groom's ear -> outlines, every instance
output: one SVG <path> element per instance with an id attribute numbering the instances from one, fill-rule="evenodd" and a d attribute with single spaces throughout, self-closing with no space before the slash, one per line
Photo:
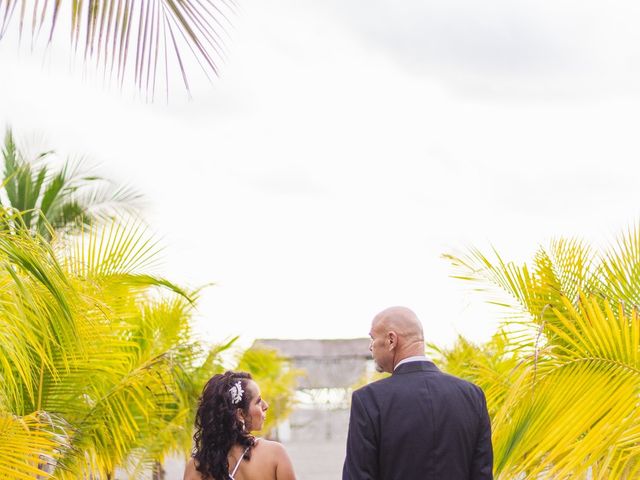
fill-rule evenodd
<path id="1" fill-rule="evenodd" d="M 396 332 L 392 331 L 389 331 L 387 335 L 387 339 L 389 343 L 389 350 L 390 350 L 394 349 L 397 345 L 398 338 Z"/>

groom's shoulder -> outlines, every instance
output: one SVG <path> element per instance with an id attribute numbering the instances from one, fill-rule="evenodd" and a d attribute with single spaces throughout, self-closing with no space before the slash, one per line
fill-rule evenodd
<path id="1" fill-rule="evenodd" d="M 354 396 L 364 397 L 370 395 L 374 395 L 377 393 L 388 389 L 396 379 L 394 381 L 393 375 L 389 375 L 383 378 L 373 381 L 353 391 Z"/>
<path id="2" fill-rule="evenodd" d="M 468 391 L 472 391 L 477 394 L 483 394 L 482 389 L 477 385 L 467 380 L 437 369 L 433 370 L 431 369 L 425 372 L 423 371 L 413 372 L 413 375 L 390 375 L 381 379 L 369 383 L 357 389 L 353 393 L 361 398 L 371 395 L 376 395 L 386 391 L 393 390 L 400 388 L 400 384 L 414 384 L 417 379 L 415 375 L 422 376 L 438 385 L 446 384 L 454 388 Z"/>
<path id="3" fill-rule="evenodd" d="M 462 378 L 452 374 L 446 372 L 442 372 L 441 378 L 445 381 L 450 382 L 464 388 L 470 389 L 470 390 L 482 392 L 482 388 L 477 385 L 469 380 Z"/>

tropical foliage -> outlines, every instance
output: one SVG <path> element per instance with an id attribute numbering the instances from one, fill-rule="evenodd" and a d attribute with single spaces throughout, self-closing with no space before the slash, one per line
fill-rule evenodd
<path id="1" fill-rule="evenodd" d="M 0 478 L 32 478 L 34 468 L 47 470 L 40 465 L 45 457 L 55 478 L 80 478 L 89 473 L 109 478 L 118 466 L 134 470 L 159 458 L 176 447 L 193 399 L 185 396 L 182 386 L 192 380 L 187 376 L 197 350 L 188 340 L 191 297 L 165 280 L 141 273 L 140 268 L 154 252 L 142 229 L 114 224 L 101 230 L 90 231 L 61 245 L 51 245 L 38 236 L 29 235 L 24 230 L 0 231 L 0 262 L 4 267 L 0 276 L 0 330 L 3 340 L 0 346 L 0 418 L 13 423 L 15 431 L 30 436 L 28 443 L 17 438 L 0 444 L 0 458 L 10 459 L 12 455 L 23 459 L 21 463 L 0 464 Z"/>
<path id="2" fill-rule="evenodd" d="M 124 213 L 135 213 L 140 195 L 129 188 L 117 186 L 112 182 L 84 170 L 81 163 L 67 160 L 59 169 L 52 171 L 48 162 L 56 154 L 52 151 L 38 153 L 32 158 L 27 157 L 17 145 L 12 131 L 7 129 L 2 152 L 4 175 L 0 190 L 0 207 L 8 211 L 21 212 L 20 216 L 7 217 L 3 227 L 23 228 L 48 240 L 52 238 L 54 231 L 62 234 L 80 231 L 81 227 L 99 221 L 109 220 Z"/>
<path id="3" fill-rule="evenodd" d="M 50 175 L 46 165 L 36 166 L 22 158 L 9 131 L 4 150 L 5 174 L 0 206 L 0 478 L 15 479 L 50 478 L 113 478 L 116 471 L 125 472 L 129 478 L 139 478 L 141 473 L 156 468 L 168 453 L 190 454 L 193 419 L 202 388 L 210 376 L 225 369 L 221 353 L 231 347 L 235 340 L 209 348 L 192 333 L 191 316 L 199 291 L 188 291 L 153 273 L 158 247 L 139 220 L 124 220 L 112 203 L 104 214 L 95 192 L 90 193 L 96 177 L 66 176 L 67 168 Z M 287 415 L 290 406 L 292 378 L 284 360 L 269 352 L 252 351 L 241 358 L 239 367 L 251 371 L 262 385 L 264 396 L 275 401 L 270 423 Z"/>
<path id="4" fill-rule="evenodd" d="M 124 1 L 112 0 L 103 2 L 74 0 L 63 2 L 58 1 L 0 0 L 0 39 L 6 36 L 10 26 L 15 23 L 20 39 L 26 32 L 34 41 L 43 35 L 50 44 L 61 18 L 65 17 L 63 24 L 71 41 L 71 50 L 85 61 L 94 63 L 96 68 L 110 78 L 114 75 L 119 86 L 130 78 L 138 88 L 153 94 L 159 83 L 164 83 L 167 89 L 173 67 L 178 70 L 187 89 L 189 88 L 186 71 L 197 64 L 207 76 L 218 73 L 219 65 L 224 53 L 225 38 L 230 25 L 228 19 L 235 11 L 234 0 L 152 0 Z M 192 55 L 184 57 L 184 51 L 189 51 Z"/>
<path id="5" fill-rule="evenodd" d="M 640 227 L 635 227 L 622 235 L 612 247 L 600 253 L 578 240 L 560 239 L 539 250 L 530 264 L 518 265 L 504 260 L 494 251 L 493 260 L 475 249 L 464 256 L 448 256 L 457 270 L 457 277 L 475 283 L 477 289 L 489 295 L 489 301 L 506 308 L 505 326 L 488 344 L 477 346 L 461 338 L 452 349 L 436 349 L 448 371 L 468 378 L 484 388 L 492 418 L 496 476 L 500 479 L 580 479 L 639 478 L 640 470 L 640 320 L 637 307 L 640 296 Z"/>
<path id="6" fill-rule="evenodd" d="M 0 478 L 34 478 L 35 473 L 66 479 L 89 477 L 111 478 L 118 467 L 134 478 L 174 451 L 187 455 L 190 450 L 194 412 L 203 385 L 210 376 L 225 369 L 219 354 L 234 342 L 205 350 L 191 333 L 190 318 L 197 292 L 186 292 L 164 279 L 143 272 L 157 251 L 139 224 L 111 224 L 53 244 L 24 230 L 0 230 L 0 337 L 0 464 Z M 272 406 L 270 424 L 287 416 L 291 403 L 294 371 L 284 371 L 284 361 L 271 352 L 251 351 L 243 355 L 237 368 L 252 371 Z"/>

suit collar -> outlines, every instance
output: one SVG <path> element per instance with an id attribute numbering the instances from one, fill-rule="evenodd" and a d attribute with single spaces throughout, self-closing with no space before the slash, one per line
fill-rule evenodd
<path id="1" fill-rule="evenodd" d="M 393 375 L 402 374 L 420 371 L 425 371 L 438 372 L 440 371 L 436 365 L 433 362 L 426 360 L 422 361 L 416 361 L 404 363 L 400 365 L 394 370 Z"/>

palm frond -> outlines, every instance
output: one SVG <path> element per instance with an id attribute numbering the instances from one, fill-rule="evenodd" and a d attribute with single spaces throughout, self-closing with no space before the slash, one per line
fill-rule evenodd
<path id="1" fill-rule="evenodd" d="M 535 328 L 538 332 L 534 337 L 530 333 L 516 334 L 509 327 L 514 318 L 506 319 L 506 355 L 492 355 L 495 345 L 474 346 L 468 342 L 459 342 L 452 351 L 441 350 L 447 365 L 486 389 L 489 409 L 492 416 L 496 479 L 581 478 L 634 478 L 640 471 L 640 403 L 640 319 L 635 306 L 640 295 L 640 227 L 636 226 L 621 236 L 614 246 L 603 254 L 594 253 L 585 243 L 574 239 L 554 240 L 548 249 L 539 249 L 531 266 L 518 267 L 497 255 L 494 262 L 476 250 L 463 258 L 448 256 L 456 268 L 458 278 L 490 285 L 504 291 L 512 301 L 502 303 L 516 311 L 522 325 Z M 509 366 L 509 371 L 500 371 L 500 366 Z"/>
<path id="2" fill-rule="evenodd" d="M 135 215 L 138 211 L 141 203 L 142 196 L 139 192 L 132 188 L 127 186 L 118 186 L 105 180 L 100 179 L 102 184 L 91 189 L 85 188 L 79 191 L 75 198 L 81 205 L 85 205 L 87 214 L 93 219 L 102 220 L 111 220 L 121 217 L 124 212 Z"/>
<path id="3" fill-rule="evenodd" d="M 152 266 L 158 254 L 158 247 L 157 242 L 149 238 L 146 227 L 139 220 L 132 220 L 125 224 L 120 223 L 114 219 L 109 225 L 96 227 L 86 230 L 75 239 L 71 240 L 63 254 L 64 261 L 67 268 L 75 275 L 89 278 L 98 276 L 123 275 L 132 275 L 139 271 Z"/>
<path id="4" fill-rule="evenodd" d="M 130 79 L 139 90 L 148 92 L 152 98 L 163 75 L 168 89 L 168 77 L 173 67 L 177 67 L 188 91 L 186 50 L 191 53 L 191 62 L 195 61 L 207 77 L 218 75 L 220 62 L 224 59 L 225 44 L 230 24 L 229 17 L 235 13 L 234 0 L 113 0 L 106 2 L 74 0 L 68 4 L 57 1 L 0 0 L 0 39 L 15 15 L 15 8 L 19 4 L 18 29 L 20 36 L 25 28 L 25 17 L 27 10 L 32 12 L 30 31 L 32 38 L 37 39 L 41 30 L 48 26 L 47 43 L 52 41 L 60 15 L 70 15 L 70 25 L 71 49 L 87 63 L 93 63 L 98 70 L 114 76 L 119 85 Z"/>
<path id="5" fill-rule="evenodd" d="M 503 404 L 494 419 L 496 450 L 496 468 L 505 479 L 525 474 L 528 479 L 543 474 L 553 478 L 567 478 L 582 475 L 599 462 L 600 468 L 604 468 L 602 462 L 614 453 L 619 457 L 634 447 L 636 454 L 640 452 L 633 440 L 638 436 L 637 418 L 640 414 L 640 406 L 637 401 L 640 390 L 640 319 L 636 312 L 629 318 L 620 306 L 615 313 L 606 302 L 602 307 L 599 299 L 582 297 L 577 308 L 568 299 L 564 300 L 567 315 L 558 309 L 553 309 L 559 320 L 550 326 L 564 342 L 560 345 L 553 343 L 547 346 L 536 363 L 529 361 L 527 377 Z"/>
<path id="6" fill-rule="evenodd" d="M 471 281 L 476 285 L 475 290 L 492 294 L 489 302 L 499 306 L 506 307 L 509 311 L 517 312 L 526 319 L 539 316 L 547 302 L 541 301 L 538 292 L 538 281 L 527 265 L 519 266 L 512 262 L 505 262 L 494 249 L 495 262 L 491 260 L 477 249 L 472 249 L 466 256 L 456 256 L 447 254 L 443 257 L 450 261 L 454 267 L 459 273 L 454 274 L 453 278 Z M 487 284 L 494 287 L 490 289 Z"/>
<path id="7" fill-rule="evenodd" d="M 126 215 L 136 216 L 140 206 L 141 195 L 131 188 L 117 185 L 101 177 L 91 174 L 82 161 L 66 161 L 59 170 L 52 171 L 41 161 L 53 152 L 40 153 L 34 160 L 27 160 L 17 147 L 10 129 L 6 133 L 3 154 L 5 173 L 2 186 L 6 195 L 6 208 L 20 213 L 20 220 L 9 217 L 5 218 L 2 227 L 12 229 L 23 228 L 48 240 L 52 239 L 55 235 L 75 233 L 84 226 L 94 223 L 107 223 Z"/>
<path id="8" fill-rule="evenodd" d="M 550 478 L 566 478 L 585 474 L 593 462 L 609 454 L 610 449 L 615 448 L 638 414 L 636 403 L 638 392 L 637 382 L 628 371 L 615 369 L 612 365 L 587 362 L 566 365 L 535 384 L 535 394 L 523 398 L 516 404 L 504 405 L 512 412 L 501 414 L 495 425 L 496 433 L 495 450 L 496 468 L 504 478 L 514 478 L 523 473 L 527 473 L 527 478 L 535 478 L 544 473 Z"/>
<path id="9" fill-rule="evenodd" d="M 569 239 L 559 238 L 551 241 L 549 249 L 549 258 L 554 278 L 562 295 L 574 301 L 578 298 L 580 292 L 593 292 L 595 286 L 595 274 L 597 257 L 595 253 L 584 241 L 574 238 Z"/>
<path id="10" fill-rule="evenodd" d="M 23 436 L 13 436 L 6 443 L 21 442 L 24 448 L 15 450 L 16 462 L 5 456 L 0 444 L 0 477 L 9 468 L 21 472 L 66 479 L 108 477 L 119 467 L 133 469 L 156 462 L 172 450 L 185 451 L 189 449 L 193 416 L 202 382 L 223 365 L 217 355 L 229 345 L 213 349 L 207 356 L 191 335 L 189 322 L 197 292 L 191 292 L 148 272 L 158 250 L 140 221 L 88 227 L 81 235 L 56 237 L 52 243 L 26 228 L 23 212 L 1 208 L 0 253 L 0 443 L 4 441 L 3 433 L 17 424 L 26 432 Z M 31 424 L 27 413 L 38 410 L 38 424 Z M 45 412 L 55 412 L 58 420 L 44 421 Z"/>
<path id="11" fill-rule="evenodd" d="M 636 224 L 618 237 L 612 247 L 602 255 L 602 259 L 599 269 L 599 290 L 610 299 L 618 299 L 624 302 L 629 309 L 640 305 L 640 224 Z"/>
<path id="12" fill-rule="evenodd" d="M 0 304 L 0 328 L 7 336 L 7 343 L 1 347 L 5 356 L 2 363 L 7 370 L 10 366 L 14 369 L 14 377 L 21 379 L 20 383 L 8 382 L 29 392 L 30 406 L 39 411 L 36 392 L 38 379 L 45 372 L 56 377 L 58 368 L 67 368 L 74 355 L 82 351 L 82 345 L 75 346 L 78 324 L 74 309 L 74 291 L 62 271 L 48 243 L 32 237 L 23 230 L 16 233 L 0 232 L 0 278 L 4 278 L 5 286 Z M 55 351 L 63 352 L 61 365 L 54 366 L 53 357 Z M 9 396 L 15 403 L 22 396 L 18 391 L 11 390 Z"/>
<path id="13" fill-rule="evenodd" d="M 55 434 L 47 429 L 46 425 L 41 422 L 36 415 L 32 415 L 21 417 L 16 416 L 0 411 L 0 478 L 19 480 L 31 480 L 35 478 L 51 478 L 50 474 L 46 468 L 48 464 L 54 464 L 57 456 L 56 451 L 61 445 Z"/>

